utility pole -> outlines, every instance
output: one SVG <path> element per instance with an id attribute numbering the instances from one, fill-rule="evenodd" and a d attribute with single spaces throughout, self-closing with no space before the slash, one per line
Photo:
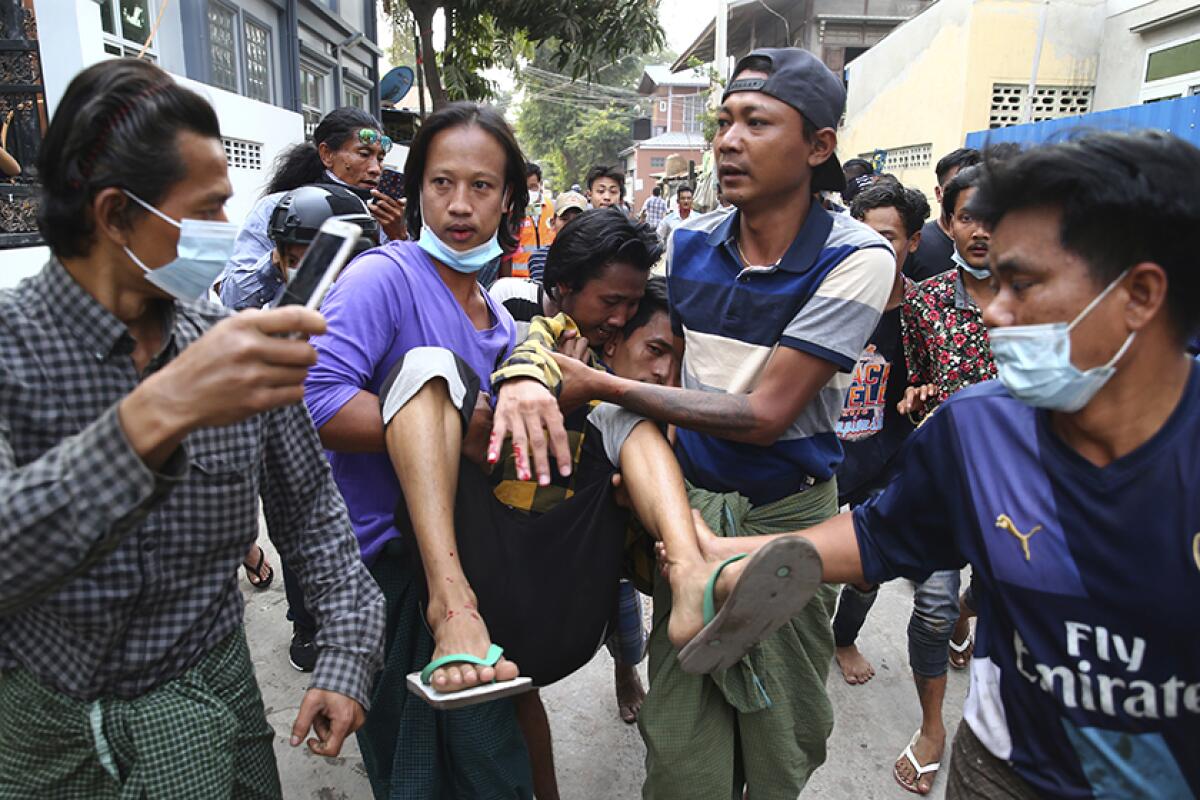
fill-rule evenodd
<path id="1" fill-rule="evenodd" d="M 1045 37 L 1050 0 L 1044 0 L 1040 13 L 1037 35 L 1031 68 L 1031 73 L 1019 120 L 1022 125 L 1032 121 L 1033 107 L 1041 56 Z"/>
<path id="2" fill-rule="evenodd" d="M 717 0 L 715 24 L 714 63 L 718 79 L 723 83 L 728 79 L 728 26 L 729 0 Z"/>

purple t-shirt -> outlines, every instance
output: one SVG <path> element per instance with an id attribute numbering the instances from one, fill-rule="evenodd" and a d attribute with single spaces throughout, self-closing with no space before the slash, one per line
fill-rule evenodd
<path id="1" fill-rule="evenodd" d="M 490 374 L 514 346 L 516 330 L 511 315 L 483 292 L 495 325 L 477 331 L 438 273 L 433 261 L 414 242 L 396 241 L 366 253 L 348 266 L 327 295 L 321 310 L 328 323 L 327 333 L 312 340 L 319 357 L 305 382 L 305 400 L 317 428 L 324 426 L 361 389 L 377 395 L 393 366 L 408 350 L 423 346 L 443 347 L 459 355 L 479 376 L 482 389 L 490 392 Z M 401 489 L 387 454 L 328 453 L 333 475 L 345 499 L 364 560 L 370 564 L 387 541 L 400 535 L 391 521 Z"/>

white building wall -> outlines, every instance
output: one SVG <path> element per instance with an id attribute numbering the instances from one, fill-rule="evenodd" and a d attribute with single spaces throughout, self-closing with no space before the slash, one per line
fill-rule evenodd
<path id="1" fill-rule="evenodd" d="M 224 137 L 262 144 L 261 170 L 229 168 L 229 176 L 235 194 L 225 208 L 229 219 L 240 224 L 261 195 L 269 179 L 275 159 L 285 149 L 304 140 L 302 116 L 295 112 L 249 99 L 245 97 L 179 76 L 174 76 L 178 82 L 192 89 L 207 99 L 216 111 Z"/>
<path id="2" fill-rule="evenodd" d="M 1093 109 L 1100 111 L 1142 103 L 1141 91 L 1145 76 L 1147 51 L 1180 40 L 1200 36 L 1200 15 L 1194 14 L 1176 22 L 1135 34 L 1131 28 L 1184 11 L 1196 9 L 1197 3 L 1191 0 L 1108 0 Z"/>
<path id="3" fill-rule="evenodd" d="M 213 106 L 219 119 L 223 136 L 261 144 L 261 170 L 231 168 L 228 174 L 235 193 L 225 209 L 230 220 L 240 224 L 262 193 L 276 157 L 290 145 L 303 141 L 303 121 L 300 114 L 260 102 L 173 74 L 176 80 L 204 96 Z M 92 0 L 34 0 L 42 37 L 39 41 L 48 113 L 53 114 L 70 80 L 85 67 L 108 57 L 103 50 L 99 6 Z M 11 286 L 40 269 L 50 254 L 45 247 L 7 249 L 1 252 L 5 267 L 0 270 L 0 288 Z"/>

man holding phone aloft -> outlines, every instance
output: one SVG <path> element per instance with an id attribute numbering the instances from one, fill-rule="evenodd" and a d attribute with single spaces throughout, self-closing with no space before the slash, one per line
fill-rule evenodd
<path id="1" fill-rule="evenodd" d="M 79 74 L 67 88 L 44 140 L 39 166 L 44 188 L 39 224 L 53 255 L 43 271 L 0 297 L 0 548 L 0 709 L 0 796 L 282 797 L 272 741 L 242 629 L 243 608 L 234 573 L 257 532 L 260 496 L 272 538 L 285 558 L 293 561 L 322 630 L 320 657 L 291 734 L 294 747 L 312 726 L 311 751 L 332 757 L 365 717 L 368 681 L 380 664 L 382 598 L 358 559 L 344 508 L 301 400 L 303 377 L 315 358 L 311 346 L 286 334 L 313 335 L 325 330 L 320 315 L 297 308 L 245 313 L 231 319 L 199 300 L 224 263 L 236 232 L 222 210 L 231 191 L 216 115 L 204 100 L 149 63 L 123 58 L 99 63 Z"/>

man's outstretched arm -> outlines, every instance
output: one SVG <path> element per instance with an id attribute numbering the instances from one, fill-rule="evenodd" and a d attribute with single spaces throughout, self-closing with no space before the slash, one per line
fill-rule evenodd
<path id="1" fill-rule="evenodd" d="M 836 372 L 837 365 L 806 352 L 784 347 L 773 353 L 757 386 L 748 395 L 698 391 L 640 383 L 586 367 L 580 362 L 555 353 L 554 358 L 563 376 L 561 395 L 557 398 L 539 382 L 532 380 L 513 380 L 499 389 L 493 438 L 496 447 L 510 431 L 522 447 L 517 454 L 518 466 L 527 470 L 531 453 L 540 473 L 544 468 L 548 477 L 547 440 L 541 430 L 513 425 L 510 420 L 555 415 L 559 405 L 570 407 L 582 400 L 598 399 L 614 403 L 656 421 L 751 444 L 767 445 L 775 443 Z M 560 443 L 552 430 L 548 442 L 556 451 L 568 449 L 564 432 Z"/>
<path id="2" fill-rule="evenodd" d="M 852 512 L 845 512 L 805 530 L 791 533 L 755 536 L 718 537 L 707 527 L 698 513 L 693 512 L 698 536 L 706 553 L 723 559 L 739 553 L 753 553 L 767 543 L 782 536 L 799 536 L 811 541 L 821 556 L 823 569 L 822 580 L 828 583 L 860 583 L 864 581 L 861 553 L 855 530 Z"/>

